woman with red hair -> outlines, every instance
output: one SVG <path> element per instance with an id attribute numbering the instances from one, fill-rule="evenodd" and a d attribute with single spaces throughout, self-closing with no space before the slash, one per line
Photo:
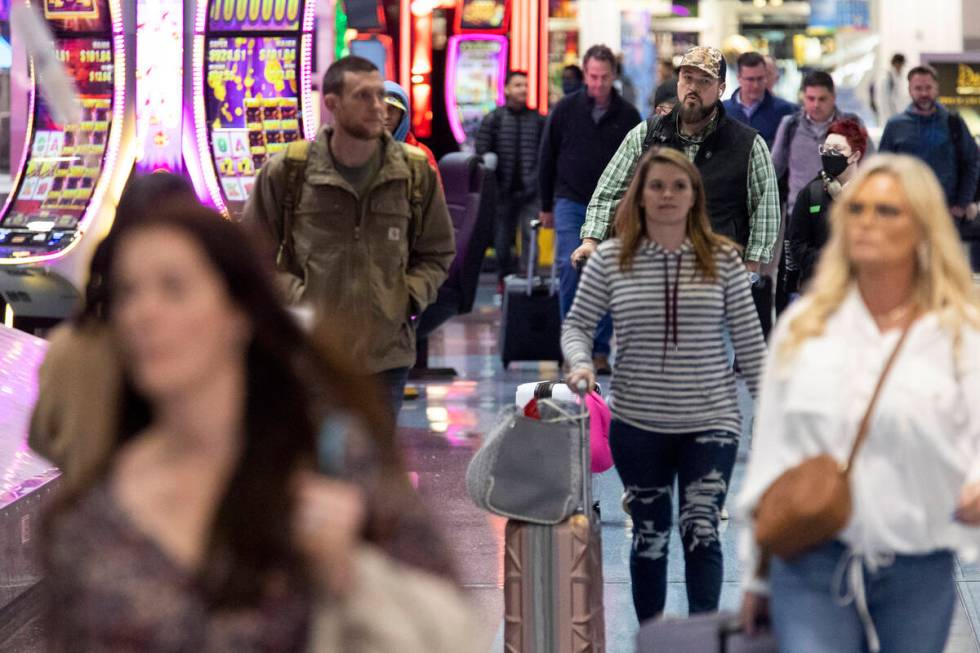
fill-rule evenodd
<path id="1" fill-rule="evenodd" d="M 800 191 L 787 227 L 786 236 L 788 254 L 799 273 L 798 283 L 791 285 L 791 290 L 798 292 L 813 275 L 820 253 L 830 234 L 829 208 L 844 186 L 854 178 L 858 164 L 863 160 L 869 143 L 867 131 L 861 124 L 852 119 L 840 119 L 830 125 L 824 144 L 819 147 L 822 163 L 822 169 L 818 176 Z"/>

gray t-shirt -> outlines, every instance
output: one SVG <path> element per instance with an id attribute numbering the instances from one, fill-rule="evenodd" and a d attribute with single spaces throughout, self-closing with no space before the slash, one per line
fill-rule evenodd
<path id="1" fill-rule="evenodd" d="M 381 148 L 379 145 L 374 153 L 363 165 L 355 167 L 346 166 L 339 162 L 335 156 L 333 162 L 335 167 L 340 174 L 354 189 L 359 199 L 363 198 L 380 170 L 382 163 L 382 157 Z"/>

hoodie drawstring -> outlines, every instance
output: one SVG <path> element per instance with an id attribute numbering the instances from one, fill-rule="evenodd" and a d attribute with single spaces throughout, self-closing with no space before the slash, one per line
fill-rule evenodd
<path id="1" fill-rule="evenodd" d="M 664 271 L 665 275 L 664 292 L 665 323 L 662 364 L 662 373 L 665 369 L 668 345 L 672 333 L 674 349 L 678 348 L 678 294 L 679 282 L 683 253 L 679 253 L 677 259 L 676 272 L 673 287 L 670 282 L 669 255 L 664 257 Z"/>

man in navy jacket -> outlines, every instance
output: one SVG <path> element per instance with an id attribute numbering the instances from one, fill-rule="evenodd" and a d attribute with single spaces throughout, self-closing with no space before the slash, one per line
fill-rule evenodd
<path id="1" fill-rule="evenodd" d="M 912 102 L 904 112 L 891 117 L 885 127 L 879 147 L 880 151 L 907 154 L 920 158 L 933 170 L 945 192 L 948 205 L 953 216 L 959 219 L 965 218 L 967 207 L 974 201 L 978 175 L 978 148 L 963 119 L 953 115 L 938 102 L 939 89 L 937 72 L 932 67 L 923 65 L 911 69 L 908 75 L 909 87 Z"/>
<path id="2" fill-rule="evenodd" d="M 765 59 L 755 51 L 741 54 L 737 61 L 737 78 L 740 85 L 724 104 L 727 115 L 756 129 L 771 149 L 780 123 L 783 117 L 797 111 L 797 106 L 773 95 L 767 88 L 767 72 Z"/>
<path id="3" fill-rule="evenodd" d="M 580 231 L 584 223 L 586 209 L 600 176 L 629 131 L 641 122 L 641 118 L 636 108 L 624 101 L 612 86 L 616 76 L 616 58 L 610 49 L 602 44 L 588 48 L 584 58 L 585 88 L 565 97 L 555 105 L 546 125 L 540 150 L 539 175 L 541 209 L 540 219 L 545 226 L 554 226 L 557 244 L 556 253 L 559 276 L 561 313 L 563 318 L 571 308 L 578 282 L 578 274 L 572 267 L 570 259 L 572 253 L 581 244 Z M 608 359 L 612 329 L 611 320 L 608 315 L 599 323 L 594 344 L 594 365 L 597 373 L 609 373 Z"/>

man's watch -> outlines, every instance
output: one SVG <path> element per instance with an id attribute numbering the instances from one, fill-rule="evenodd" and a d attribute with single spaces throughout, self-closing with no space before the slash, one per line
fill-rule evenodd
<path id="1" fill-rule="evenodd" d="M 753 271 L 749 271 L 748 274 L 750 285 L 754 287 L 760 282 L 761 278 L 760 273 Z"/>

